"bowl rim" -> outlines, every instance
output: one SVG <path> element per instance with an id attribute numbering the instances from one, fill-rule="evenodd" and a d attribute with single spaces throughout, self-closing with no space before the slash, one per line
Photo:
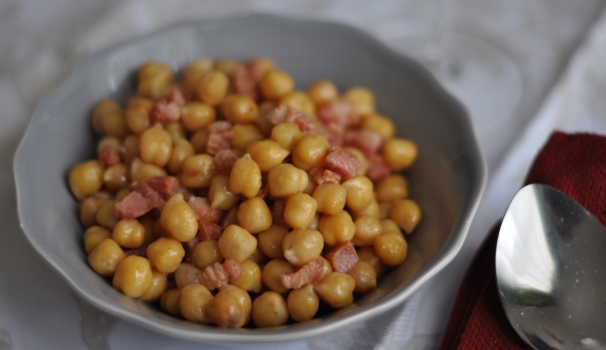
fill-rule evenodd
<path id="1" fill-rule="evenodd" d="M 487 183 L 487 165 L 477 140 L 474 126 L 467 110 L 461 103 L 442 87 L 428 70 L 419 63 L 408 57 L 395 51 L 380 40 L 364 30 L 345 23 L 328 20 L 293 17 L 263 13 L 251 13 L 240 15 L 183 21 L 163 27 L 148 34 L 130 39 L 103 49 L 93 54 L 72 70 L 69 76 L 40 102 L 33 112 L 13 158 L 13 172 L 15 183 L 18 216 L 21 228 L 31 246 L 43 259 L 79 296 L 99 309 L 118 317 L 163 334 L 184 339 L 203 342 L 243 343 L 247 342 L 262 343 L 292 341 L 325 334 L 385 312 L 400 304 L 453 260 L 461 248 L 467 235 L 473 218 L 481 200 Z M 21 156 L 25 144 L 31 133 L 31 125 L 42 116 L 48 105 L 65 90 L 76 84 L 85 71 L 110 56 L 134 44 L 159 36 L 164 33 L 215 22 L 233 21 L 231 20 L 256 20 L 271 21 L 279 25 L 286 25 L 290 22 L 307 25 L 318 24 L 333 26 L 361 40 L 365 44 L 398 61 L 416 65 L 433 85 L 435 89 L 451 99 L 461 110 L 463 117 L 461 121 L 469 132 L 467 143 L 473 153 L 471 156 L 475 161 L 470 173 L 474 180 L 470 182 L 469 196 L 462 206 L 461 212 L 451 231 L 450 236 L 436 256 L 411 278 L 403 289 L 386 295 L 375 301 L 371 307 L 362 307 L 346 315 L 338 315 L 331 319 L 302 326 L 289 328 L 286 332 L 283 328 L 263 330 L 255 329 L 251 331 L 239 332 L 217 328 L 186 328 L 174 323 L 149 317 L 148 315 L 108 301 L 89 293 L 86 284 L 71 276 L 59 266 L 53 255 L 46 250 L 28 228 L 25 218 L 27 209 L 23 207 L 22 194 L 23 183 L 17 175 L 25 162 L 25 157 Z M 452 232 L 460 232 L 453 237 Z"/>

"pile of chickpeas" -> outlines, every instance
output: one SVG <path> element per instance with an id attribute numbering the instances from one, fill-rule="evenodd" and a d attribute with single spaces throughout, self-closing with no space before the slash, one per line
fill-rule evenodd
<path id="1" fill-rule="evenodd" d="M 167 313 L 193 322 L 228 327 L 267 327 L 308 320 L 351 304 L 355 297 L 372 289 L 386 269 L 404 263 L 407 253 L 406 235 L 412 233 L 421 219 L 421 210 L 415 201 L 408 198 L 408 182 L 401 172 L 409 168 L 417 157 L 417 149 L 412 141 L 395 137 L 393 122 L 376 111 L 372 92 L 363 87 L 353 87 L 341 94 L 332 82 L 320 79 L 304 91 L 296 90 L 292 77 L 277 68 L 269 58 L 254 59 L 258 74 L 253 86 L 259 94 L 256 98 L 239 94 L 234 86 L 236 70 L 247 63 L 229 59 L 215 61 L 204 59 L 194 62 L 182 71 L 178 81 L 169 66 L 155 62 L 145 63 L 137 73 L 137 92 L 123 105 L 111 100 L 101 101 L 92 111 L 92 126 L 99 136 L 98 151 L 109 145 L 119 150 L 119 160 L 109 165 L 99 159 L 92 159 L 74 166 L 69 175 L 69 187 L 80 203 L 80 221 L 86 229 L 82 239 L 90 268 L 109 279 L 116 289 L 128 296 L 159 305 Z M 316 111 L 323 105 L 337 99 L 349 102 L 359 120 L 347 130 L 369 130 L 383 137 L 377 157 L 391 172 L 375 182 L 365 175 L 372 163 L 360 149 L 346 144 L 342 148 L 355 155 L 361 165 L 355 177 L 318 184 L 309 171 L 323 164 L 330 145 L 325 134 L 302 131 L 297 123 L 283 122 L 274 125 L 266 117 L 269 112 L 282 105 L 304 113 L 317 124 Z M 200 229 L 195 210 L 179 191 L 161 207 L 134 219 L 121 219 L 116 216 L 116 207 L 138 183 L 169 175 L 175 176 L 183 188 L 201 198 L 207 198 L 212 208 L 220 210 L 220 238 L 195 241 Z M 221 172 L 213 155 L 207 153 L 210 124 L 223 120 L 231 122 L 233 135 L 227 146 L 240 154 L 229 173 Z M 199 282 L 200 271 L 229 259 L 240 263 L 241 275 L 214 291 Z M 322 278 L 317 282 L 289 289 L 281 282 L 281 275 L 294 273 L 313 260 L 323 258 Z M 153 122 L 150 114 L 155 104 L 167 100 L 175 87 L 186 99 L 178 108 L 179 120 L 165 123 Z M 336 245 L 353 244 L 358 260 L 348 272 L 337 272 L 326 257 Z M 274 217 L 279 200 L 283 208 L 283 217 Z"/>

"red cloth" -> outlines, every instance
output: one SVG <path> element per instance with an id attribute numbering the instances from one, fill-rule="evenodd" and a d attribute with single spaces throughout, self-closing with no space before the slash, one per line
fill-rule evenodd
<path id="1" fill-rule="evenodd" d="M 441 350 L 462 349 L 529 349 L 511 326 L 502 308 L 497 291 L 495 271 L 495 259 L 496 245 L 500 224 L 497 224 L 490 233 L 472 262 L 460 287 L 440 348 Z M 592 134 L 567 134 L 560 132 L 555 132 L 538 155 L 526 180 L 526 184 L 539 183 L 551 186 L 567 194 L 577 201 L 593 214 L 606 227 L 606 161 L 606 137 Z"/>

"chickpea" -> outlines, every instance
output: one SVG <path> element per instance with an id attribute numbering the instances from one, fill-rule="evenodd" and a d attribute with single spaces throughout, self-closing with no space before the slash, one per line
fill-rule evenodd
<path id="1" fill-rule="evenodd" d="M 236 325 L 238 329 L 243 326 L 249 322 L 251 318 L 252 305 L 252 301 L 250 296 L 248 292 L 239 287 L 232 285 L 228 284 L 220 288 L 219 293 L 226 293 L 234 296 L 237 300 L 243 311 L 239 321 Z"/>
<path id="2" fill-rule="evenodd" d="M 106 168 L 103 174 L 103 181 L 107 189 L 111 191 L 117 191 L 121 189 L 126 188 L 130 182 L 130 176 L 129 172 L 130 170 L 128 166 L 122 163 L 117 163 Z"/>
<path id="3" fill-rule="evenodd" d="M 247 67 L 254 79 L 257 81 L 261 80 L 266 73 L 274 69 L 275 66 L 272 60 L 266 57 L 262 57 L 252 60 L 247 63 Z"/>
<path id="4" fill-rule="evenodd" d="M 230 284 L 238 287 L 246 291 L 257 293 L 261 290 L 262 286 L 261 268 L 259 267 L 258 263 L 250 259 L 248 259 L 241 263 L 241 269 L 242 269 L 240 277 L 236 279 L 230 278 L 229 281 Z"/>
<path id="5" fill-rule="evenodd" d="M 284 227 L 273 225 L 270 228 L 258 234 L 258 245 L 264 254 L 268 257 L 272 259 L 280 258 L 284 258 L 284 252 L 282 247 L 282 243 L 285 236 L 289 233 Z"/>
<path id="6" fill-rule="evenodd" d="M 228 212 L 223 220 L 222 227 L 224 229 L 231 225 L 237 225 L 237 217 L 238 207 L 232 207 Z"/>
<path id="7" fill-rule="evenodd" d="M 270 138 L 277 143 L 283 148 L 290 152 L 292 152 L 297 144 L 303 137 L 303 136 L 299 128 L 296 124 L 288 123 L 281 123 L 274 126 L 271 130 L 271 134 Z"/>
<path id="8" fill-rule="evenodd" d="M 116 200 L 103 200 L 100 205 L 96 215 L 96 220 L 99 225 L 108 229 L 112 230 L 118 221 L 115 215 L 115 209 L 114 211 Z"/>
<path id="9" fill-rule="evenodd" d="M 152 265 L 159 271 L 163 273 L 171 273 L 175 271 L 185 256 L 185 251 L 180 241 L 170 238 L 160 237 L 149 245 L 146 249 L 146 254 Z"/>
<path id="10" fill-rule="evenodd" d="M 297 167 L 306 171 L 308 171 L 312 168 L 322 166 L 330 145 L 324 136 L 317 134 L 311 134 L 301 139 L 293 151 L 292 158 L 292 163 Z"/>
<path id="11" fill-rule="evenodd" d="M 156 165 L 145 163 L 139 158 L 136 158 L 132 161 L 130 171 L 131 181 L 147 181 L 154 177 L 159 176 L 166 176 L 167 174 L 163 168 Z"/>
<path id="12" fill-rule="evenodd" d="M 376 272 L 377 276 L 381 276 L 384 272 L 387 266 L 381 261 L 376 252 L 374 246 L 366 246 L 360 247 L 357 251 L 358 256 L 359 260 L 368 263 Z"/>
<path id="13" fill-rule="evenodd" d="M 117 111 L 106 113 L 102 118 L 102 127 L 106 135 L 121 138 L 125 137 L 128 132 L 128 127 L 124 111 L 120 110 L 121 111 Z"/>
<path id="14" fill-rule="evenodd" d="M 113 276 L 118 265 L 126 256 L 121 247 L 114 241 L 110 238 L 106 238 L 101 241 L 91 252 L 88 257 L 88 263 L 94 271 L 103 276 Z"/>
<path id="15" fill-rule="evenodd" d="M 378 218 L 371 216 L 364 215 L 358 218 L 354 222 L 356 229 L 354 236 L 352 239 L 352 243 L 357 246 L 372 245 L 374 240 L 378 235 L 382 233 L 382 229 L 381 224 Z"/>
<path id="16" fill-rule="evenodd" d="M 334 308 L 341 308 L 353 303 L 353 293 L 355 286 L 355 279 L 346 273 L 336 272 L 331 272 L 324 277 L 321 281 L 313 285 L 314 289 L 318 294 L 321 299 Z"/>
<path id="17" fill-rule="evenodd" d="M 184 160 L 195 155 L 196 153 L 194 146 L 186 139 L 177 142 L 174 147 L 169 160 L 167 166 L 169 170 L 172 174 L 180 174 L 183 170 L 183 164 Z"/>
<path id="18" fill-rule="evenodd" d="M 243 152 L 245 152 L 248 146 L 257 141 L 263 140 L 264 136 L 257 126 L 253 124 L 235 124 L 232 129 L 234 136 L 231 142 L 233 148 L 237 149 Z"/>
<path id="19" fill-rule="evenodd" d="M 393 174 L 379 181 L 377 185 L 376 190 L 377 199 L 382 202 L 391 202 L 397 199 L 405 199 L 408 195 L 408 184 L 406 180 L 403 176 L 397 174 Z"/>
<path id="20" fill-rule="evenodd" d="M 386 141 L 381 148 L 381 153 L 387 166 L 393 171 L 400 171 L 408 169 L 415 161 L 418 155 L 417 147 L 412 141 L 404 139 L 391 139 Z"/>
<path id="21" fill-rule="evenodd" d="M 138 220 L 134 219 L 122 219 L 117 222 L 113 229 L 112 235 L 112 239 L 122 247 L 127 248 L 137 248 L 141 247 L 144 242 L 145 236 L 145 228 Z"/>
<path id="22" fill-rule="evenodd" d="M 282 244 L 285 259 L 294 266 L 302 266 L 309 262 L 318 258 L 322 252 L 324 245 L 324 241 L 321 233 L 316 230 L 306 229 L 295 229 L 284 237 Z"/>
<path id="23" fill-rule="evenodd" d="M 111 238 L 111 231 L 105 228 L 98 226 L 91 226 L 85 231 L 83 240 L 84 242 L 85 251 L 88 255 L 95 249 L 100 242 L 107 238 Z"/>
<path id="24" fill-rule="evenodd" d="M 83 226 L 87 228 L 97 224 L 96 215 L 97 217 L 97 212 L 101 204 L 104 200 L 98 198 L 92 197 L 86 197 L 82 202 L 80 208 L 80 221 Z"/>
<path id="25" fill-rule="evenodd" d="M 396 266 L 402 263 L 406 259 L 407 255 L 408 244 L 401 233 L 396 231 L 388 231 L 377 236 L 374 241 L 375 250 L 380 260 L 386 264 L 392 266 Z"/>
<path id="26" fill-rule="evenodd" d="M 172 70 L 168 66 L 155 62 L 148 62 L 141 67 L 138 73 L 138 95 L 151 98 L 155 100 L 160 100 L 166 98 L 168 95 L 174 78 Z"/>
<path id="27" fill-rule="evenodd" d="M 262 271 L 262 278 L 263 282 L 269 289 L 278 293 L 283 294 L 287 293 L 290 290 L 282 285 L 280 276 L 283 274 L 289 274 L 294 272 L 295 268 L 287 261 L 283 259 L 273 259 L 266 264 Z"/>
<path id="28" fill-rule="evenodd" d="M 389 214 L 391 210 L 392 204 L 392 202 L 383 202 L 379 203 L 379 217 L 381 220 L 386 219 L 389 217 Z"/>
<path id="29" fill-rule="evenodd" d="M 203 75 L 212 71 L 213 69 L 213 63 L 211 59 L 206 58 L 198 60 L 187 66 L 183 72 L 183 86 L 186 91 L 192 92 L 195 90 L 197 83 Z"/>
<path id="30" fill-rule="evenodd" d="M 103 178 L 104 166 L 97 160 L 90 160 L 77 165 L 70 171 L 68 183 L 73 194 L 77 199 L 81 200 L 99 191 L 103 185 Z"/>
<path id="31" fill-rule="evenodd" d="M 278 100 L 283 96 L 290 92 L 294 89 L 294 81 L 287 73 L 277 70 L 271 70 L 265 74 L 259 83 L 259 87 L 264 98 L 271 100 Z"/>
<path id="32" fill-rule="evenodd" d="M 375 101 L 373 93 L 369 90 L 363 87 L 354 87 L 346 91 L 343 95 L 343 99 L 351 103 L 353 107 L 356 114 L 360 116 L 364 116 L 375 112 Z"/>
<path id="33" fill-rule="evenodd" d="M 267 259 L 268 261 L 267 257 L 261 250 L 257 244 L 257 246 L 255 250 L 254 250 L 249 259 L 255 262 L 260 265 L 264 264 L 266 261 Z"/>
<path id="34" fill-rule="evenodd" d="M 167 274 L 154 270 L 152 270 L 152 281 L 150 285 L 147 289 L 139 298 L 144 301 L 149 302 L 153 302 L 160 299 L 166 289 L 168 284 L 167 279 Z"/>
<path id="35" fill-rule="evenodd" d="M 272 213 L 264 200 L 259 197 L 253 197 L 255 198 L 248 199 L 242 202 L 239 207 L 237 215 L 238 224 L 251 233 L 255 234 L 268 229 L 272 223 Z"/>
<path id="36" fill-rule="evenodd" d="M 342 211 L 345 205 L 346 197 L 346 192 L 343 186 L 337 183 L 324 183 L 317 186 L 313 192 L 313 198 L 318 202 L 318 212 L 334 215 Z"/>
<path id="37" fill-rule="evenodd" d="M 339 243 L 349 241 L 353 238 L 356 230 L 356 227 L 351 217 L 347 211 L 344 210 L 334 215 L 326 214 L 320 219 L 319 226 L 319 230 L 324 238 L 324 242 L 328 245 L 333 246 Z"/>
<path id="38" fill-rule="evenodd" d="M 367 130 L 375 132 L 381 135 L 385 141 L 394 137 L 395 129 L 392 121 L 386 117 L 382 115 L 372 113 L 366 116 L 362 121 L 360 126 L 362 130 Z"/>
<path id="39" fill-rule="evenodd" d="M 222 256 L 226 259 L 230 258 L 239 261 L 237 262 L 242 262 L 250 257 L 257 247 L 257 239 L 245 229 L 237 225 L 229 225 L 224 231 L 218 241 L 218 245 Z"/>
<path id="40" fill-rule="evenodd" d="M 122 109 L 120 105 L 116 102 L 112 100 L 103 100 L 95 107 L 92 113 L 92 121 L 93 129 L 98 133 L 105 133 L 103 123 L 103 119 L 104 115 L 111 113 L 120 112 Z"/>
<path id="41" fill-rule="evenodd" d="M 178 288 L 182 288 L 185 286 L 192 284 L 200 284 L 199 276 L 202 270 L 196 266 L 190 263 L 182 262 L 177 268 L 174 273 L 175 282 Z"/>
<path id="42" fill-rule="evenodd" d="M 126 122 L 128 127 L 134 134 L 138 135 L 144 132 L 150 125 L 150 113 L 154 105 L 154 101 L 146 98 L 139 97 L 134 99 L 126 108 L 125 113 Z"/>
<path id="43" fill-rule="evenodd" d="M 209 139 L 209 133 L 207 129 L 201 129 L 193 134 L 190 138 L 190 141 L 192 145 L 198 154 L 205 153 L 207 144 Z"/>
<path id="44" fill-rule="evenodd" d="M 314 230 L 318 230 L 319 228 L 319 221 L 321 217 L 320 213 L 316 212 L 309 225 L 308 224 L 305 228 Z"/>
<path id="45" fill-rule="evenodd" d="M 207 308 L 208 305 L 214 298 L 210 291 L 204 286 L 199 284 L 188 284 L 180 289 L 179 308 L 180 313 L 186 320 L 197 323 L 204 324 L 208 324 L 212 323 L 212 319 L 208 313 Z"/>
<path id="46" fill-rule="evenodd" d="M 223 59 L 218 61 L 214 64 L 214 68 L 219 71 L 224 73 L 225 75 L 229 77 L 233 77 L 236 71 L 242 64 L 238 61 L 234 59 Z"/>
<path id="47" fill-rule="evenodd" d="M 316 214 L 317 202 L 314 198 L 301 192 L 297 192 L 289 197 L 288 201 L 287 201 L 284 213 L 284 219 L 292 228 L 305 228 L 310 224 Z"/>
<path id="48" fill-rule="evenodd" d="M 121 141 L 119 138 L 112 136 L 104 136 L 99 142 L 97 146 L 97 154 L 100 155 L 102 150 L 106 147 L 109 146 L 116 148 L 119 148 L 121 145 Z"/>
<path id="49" fill-rule="evenodd" d="M 376 199 L 373 198 L 367 206 L 360 210 L 351 210 L 351 214 L 353 219 L 355 220 L 363 216 L 371 216 L 375 218 L 380 218 L 381 213 L 379 204 Z"/>
<path id="50" fill-rule="evenodd" d="M 191 257 L 191 262 L 201 269 L 223 260 L 218 244 L 217 240 L 205 240 L 198 243 L 194 248 Z"/>
<path id="51" fill-rule="evenodd" d="M 144 226 L 145 230 L 145 235 L 144 242 L 142 246 L 146 247 L 157 239 L 160 238 L 153 233 L 153 228 L 155 224 L 156 220 L 150 215 L 146 215 L 139 218 L 138 219 L 140 223 Z"/>
<path id="52" fill-rule="evenodd" d="M 289 154 L 289 151 L 285 150 L 277 143 L 271 140 L 264 140 L 260 141 L 257 141 L 249 145 L 246 150 L 257 164 L 262 172 L 268 172 L 275 166 L 282 163 Z"/>
<path id="53" fill-rule="evenodd" d="M 401 230 L 400 229 L 397 223 L 394 221 L 390 219 L 384 219 L 380 221 L 382 229 L 382 233 L 386 232 L 390 230 L 396 231 L 398 232 Z"/>
<path id="54" fill-rule="evenodd" d="M 229 80 L 226 74 L 219 71 L 211 71 L 200 78 L 196 84 L 196 93 L 198 98 L 205 103 L 212 106 L 216 106 L 219 105 L 226 95 L 228 90 Z"/>
<path id="55" fill-rule="evenodd" d="M 137 79 L 140 81 L 147 79 L 151 77 L 160 76 L 166 77 L 171 83 L 173 78 L 173 73 L 169 66 L 164 64 L 152 61 L 149 61 L 142 65 L 137 73 Z"/>
<path id="56" fill-rule="evenodd" d="M 389 218 L 397 223 L 399 227 L 405 231 L 408 234 L 412 233 L 422 218 L 422 214 L 420 209 L 418 205 L 415 201 L 407 199 L 399 199 L 394 201 L 390 213 Z"/>
<path id="57" fill-rule="evenodd" d="M 287 301 L 288 311 L 293 320 L 300 322 L 312 319 L 319 309 L 319 298 L 312 285 L 307 285 L 299 289 L 294 289 L 288 294 Z"/>
<path id="58" fill-rule="evenodd" d="M 208 195 L 211 202 L 211 207 L 215 209 L 224 210 L 229 210 L 235 207 L 240 201 L 241 196 L 230 191 L 229 188 L 229 177 L 225 175 L 216 175 L 212 180 Z"/>
<path id="59" fill-rule="evenodd" d="M 243 314 L 242 307 L 236 297 L 229 293 L 219 291 L 206 305 L 206 314 L 217 326 L 221 327 L 238 328 L 242 326 L 241 321 Z"/>
<path id="60" fill-rule="evenodd" d="M 323 277 L 330 273 L 334 271 L 332 266 L 331 264 L 326 258 L 322 257 L 320 258 L 323 259 Z"/>
<path id="61" fill-rule="evenodd" d="M 272 291 L 267 291 L 254 300 L 252 307 L 252 320 L 257 327 L 269 327 L 283 325 L 288 321 L 289 316 L 287 304 L 282 295 Z"/>
<path id="62" fill-rule="evenodd" d="M 162 128 L 161 124 L 155 124 L 155 125 L 147 129 L 142 133 L 139 146 L 140 148 L 140 155 L 143 162 L 153 164 L 162 167 L 168 163 L 172 152 L 172 139 L 170 134 Z"/>
<path id="63" fill-rule="evenodd" d="M 205 128 L 216 120 L 216 113 L 215 109 L 211 106 L 207 104 L 199 102 L 190 102 L 181 108 L 181 118 L 180 120 L 185 129 L 191 132 L 196 132 Z"/>
<path id="64" fill-rule="evenodd" d="M 113 286 L 124 294 L 132 298 L 137 298 L 144 294 L 146 290 L 150 287 L 153 277 L 150 262 L 145 258 L 135 255 L 130 255 L 122 260 L 117 267 L 112 282 Z"/>
<path id="65" fill-rule="evenodd" d="M 235 161 L 229 179 L 229 188 L 232 193 L 241 194 L 248 198 L 252 198 L 256 196 L 262 185 L 261 171 L 256 162 L 252 158 L 248 153 Z"/>
<path id="66" fill-rule="evenodd" d="M 132 164 L 133 160 L 139 157 L 140 155 L 139 149 L 140 137 L 136 135 L 129 135 L 124 138 L 123 145 L 122 143 L 123 148 L 122 148 L 124 152 L 121 155 L 122 160 L 123 158 L 125 164 Z"/>
<path id="67" fill-rule="evenodd" d="M 227 120 L 236 123 L 250 123 L 255 121 L 259 114 L 258 106 L 252 98 L 244 95 L 231 95 L 224 99 L 221 104 L 221 111 Z"/>
<path id="68" fill-rule="evenodd" d="M 373 188 L 373 184 L 368 177 L 364 176 L 357 176 L 353 178 L 346 181 L 342 184 L 346 191 L 346 204 L 350 209 L 355 211 L 363 209 L 371 202 L 374 197 Z"/>
<path id="69" fill-rule="evenodd" d="M 277 105 L 284 105 L 295 109 L 304 113 L 308 115 L 315 115 L 315 105 L 314 103 L 307 94 L 299 91 L 291 91 L 280 98 Z"/>
<path id="70" fill-rule="evenodd" d="M 211 184 L 212 180 L 217 172 L 217 165 L 214 157 L 207 154 L 197 154 L 184 159 L 182 163 L 182 171 L 179 177 L 180 182 L 184 185 L 191 188 L 208 188 Z"/>
<path id="71" fill-rule="evenodd" d="M 161 308 L 168 313 L 175 316 L 182 316 L 179 308 L 180 296 L 180 290 L 176 288 L 168 290 L 162 294 L 160 302 Z"/>
<path id="72" fill-rule="evenodd" d="M 308 88 L 307 93 L 315 105 L 319 106 L 331 101 L 335 100 L 338 96 L 338 91 L 336 87 L 332 82 L 325 80 L 319 80 L 314 83 Z"/>
<path id="73" fill-rule="evenodd" d="M 377 281 L 377 274 L 371 265 L 364 261 L 358 260 L 352 269 L 347 273 L 354 278 L 355 286 L 354 290 L 357 292 L 363 293 L 368 291 L 376 286 Z"/>
<path id="74" fill-rule="evenodd" d="M 163 207 L 160 218 L 161 225 L 171 238 L 173 238 L 181 242 L 186 242 L 192 239 L 196 236 L 198 229 L 198 224 L 196 215 L 193 209 L 185 202 L 181 193 L 177 193 L 170 198 Z"/>
<path id="75" fill-rule="evenodd" d="M 187 140 L 187 137 L 186 132 L 182 124 L 178 121 L 174 122 L 164 124 L 164 127 L 165 131 L 169 133 L 172 143 L 173 146 L 177 144 L 179 142 L 183 140 Z"/>
<path id="76" fill-rule="evenodd" d="M 274 197 L 288 197 L 294 193 L 303 191 L 307 187 L 309 180 L 308 176 L 306 172 L 288 163 L 284 163 L 274 166 L 269 172 L 267 181 L 270 194 Z"/>
<path id="77" fill-rule="evenodd" d="M 356 155 L 360 164 L 360 167 L 358 171 L 358 175 L 365 175 L 368 169 L 368 161 L 365 155 L 359 149 L 352 147 L 344 147 L 345 150 L 349 151 L 355 155 Z"/>

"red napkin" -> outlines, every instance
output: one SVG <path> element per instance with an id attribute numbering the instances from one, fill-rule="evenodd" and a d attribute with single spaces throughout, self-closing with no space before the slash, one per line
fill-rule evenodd
<path id="1" fill-rule="evenodd" d="M 495 254 L 500 222 L 491 231 L 469 267 L 458 294 L 439 350 L 462 349 L 529 349 L 510 324 L 502 308 L 497 290 L 495 271 Z M 606 227 L 606 161 L 606 137 L 592 134 L 567 134 L 560 132 L 555 132 L 538 155 L 526 180 L 526 184 L 539 183 L 551 186 L 565 193 L 577 201 L 595 216 Z"/>

